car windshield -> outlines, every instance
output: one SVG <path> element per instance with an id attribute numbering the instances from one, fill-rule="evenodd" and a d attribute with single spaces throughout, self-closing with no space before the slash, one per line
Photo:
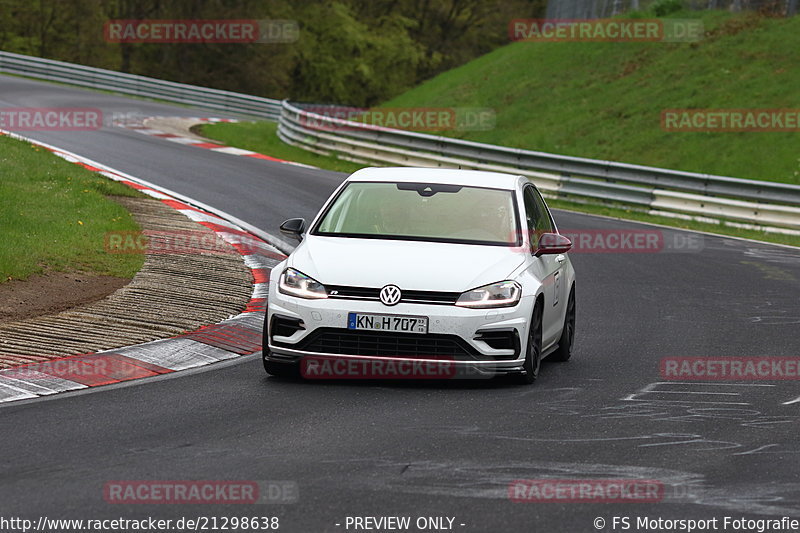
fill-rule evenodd
<path id="1" fill-rule="evenodd" d="M 311 234 L 330 236 L 447 242 L 511 246 L 518 245 L 519 232 L 513 191 L 481 187 L 439 184 L 379 182 L 350 182 L 340 193 L 324 214 Z"/>

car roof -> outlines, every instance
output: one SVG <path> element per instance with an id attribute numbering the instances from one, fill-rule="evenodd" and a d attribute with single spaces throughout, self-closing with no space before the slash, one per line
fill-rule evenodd
<path id="1" fill-rule="evenodd" d="M 494 172 L 470 170 L 410 167 L 397 167 L 381 168 L 371 167 L 358 170 L 349 177 L 347 181 L 366 182 L 404 182 L 449 184 L 456 185 L 488 187 L 511 190 L 515 190 L 521 177 L 516 175 Z"/>

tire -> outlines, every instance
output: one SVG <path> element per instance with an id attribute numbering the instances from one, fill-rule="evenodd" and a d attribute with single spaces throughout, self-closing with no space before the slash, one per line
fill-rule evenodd
<path id="1" fill-rule="evenodd" d="M 526 345 L 526 352 L 525 361 L 523 364 L 524 373 L 518 375 L 518 381 L 523 384 L 531 384 L 535 382 L 538 377 L 541 364 L 542 340 L 542 324 L 543 308 L 542 301 L 538 300 L 535 305 L 530 323 Z"/>
<path id="2" fill-rule="evenodd" d="M 571 358 L 574 343 L 576 310 L 575 297 L 575 289 L 573 285 L 569 295 L 562 334 L 559 340 L 557 349 L 548 358 L 554 361 L 561 362 L 567 362 Z"/>
<path id="3" fill-rule="evenodd" d="M 267 374 L 281 378 L 288 378 L 295 379 L 300 377 L 299 366 L 295 363 L 285 363 L 270 361 L 267 360 L 262 356 L 264 368 Z"/>

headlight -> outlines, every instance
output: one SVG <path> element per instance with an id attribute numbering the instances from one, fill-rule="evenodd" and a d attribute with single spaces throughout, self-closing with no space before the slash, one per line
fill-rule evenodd
<path id="1" fill-rule="evenodd" d="M 327 298 L 327 293 L 323 285 L 312 278 L 292 268 L 287 268 L 281 275 L 279 282 L 279 289 L 281 293 L 308 299 L 318 299 Z"/>
<path id="2" fill-rule="evenodd" d="M 517 283 L 513 281 L 503 281 L 474 289 L 461 294 L 456 303 L 457 306 L 476 308 L 510 307 L 515 305 L 519 302 L 521 295 L 521 286 Z"/>

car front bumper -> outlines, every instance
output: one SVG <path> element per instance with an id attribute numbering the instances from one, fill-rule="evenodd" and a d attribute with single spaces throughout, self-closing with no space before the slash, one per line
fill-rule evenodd
<path id="1" fill-rule="evenodd" d="M 457 376 L 485 376 L 521 372 L 524 361 L 528 322 L 532 312 L 533 298 L 523 297 L 515 307 L 492 309 L 472 309 L 443 304 L 402 303 L 389 307 L 378 301 L 332 298 L 311 300 L 294 297 L 278 292 L 276 281 L 271 281 L 265 326 L 264 359 L 275 362 L 295 363 L 307 358 L 326 358 L 356 362 L 373 361 L 395 363 L 437 365 L 445 361 L 451 372 L 455 367 Z M 365 332 L 347 329 L 348 316 L 350 312 L 428 317 L 428 334 L 406 334 Z M 495 349 L 486 342 L 487 332 L 516 338 L 514 348 Z M 304 327 L 286 335 L 278 335 L 269 325 L 295 320 Z M 392 354 L 386 349 L 394 343 L 406 347 Z M 454 346 L 453 353 L 447 353 L 447 346 Z M 377 347 L 373 354 L 369 349 L 370 345 Z"/>

